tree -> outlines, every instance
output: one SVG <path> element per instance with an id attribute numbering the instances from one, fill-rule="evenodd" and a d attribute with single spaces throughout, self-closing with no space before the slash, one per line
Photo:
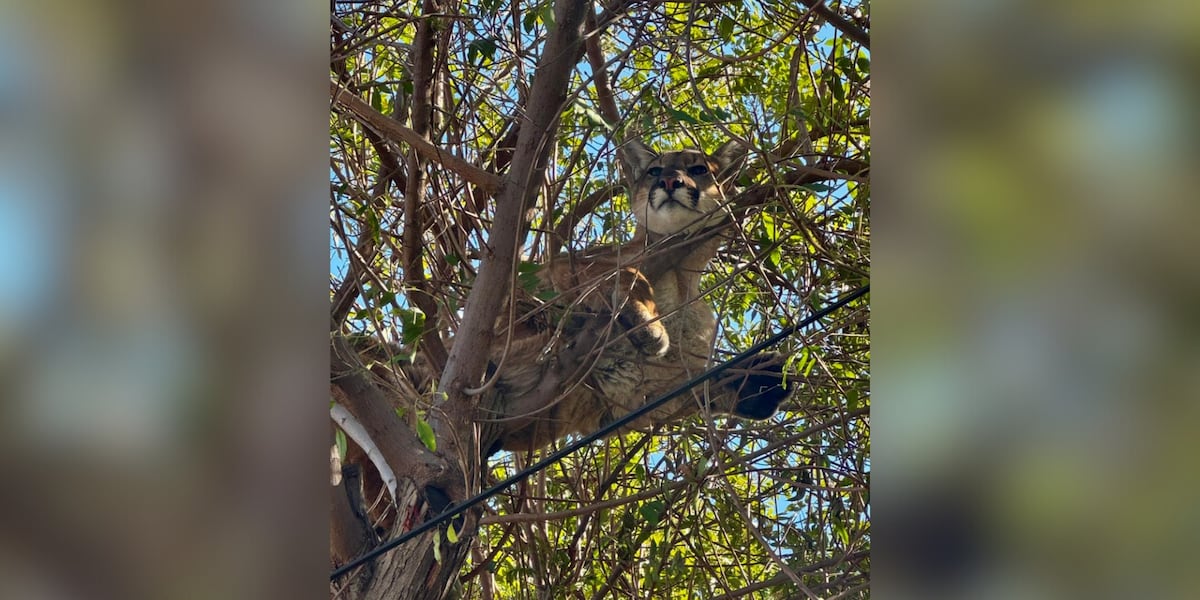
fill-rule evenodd
<path id="1" fill-rule="evenodd" d="M 333 335 L 334 411 L 358 426 L 395 477 L 395 491 L 373 492 L 364 501 L 391 509 L 370 512 L 391 539 L 448 502 L 460 502 L 534 457 L 502 455 L 483 461 L 490 433 L 475 417 L 497 397 L 484 383 L 496 315 L 507 311 L 542 260 L 561 251 L 626 241 L 634 229 L 614 157 L 619 141 L 638 136 L 659 148 L 696 147 L 711 150 L 730 137 L 753 149 L 735 201 L 734 235 L 705 275 L 706 300 L 717 309 L 722 326 L 713 360 L 719 360 L 803 318 L 869 278 L 869 24 L 866 3 L 709 3 L 559 0 L 530 4 L 487 0 L 334 3 L 331 24 L 331 330 L 385 338 L 403 347 L 402 355 L 361 353 Z M 438 598 L 454 590 L 463 598 L 745 597 L 864 597 L 870 569 L 867 303 L 859 301 L 780 345 L 799 390 L 770 422 L 700 417 L 660 431 L 631 433 L 588 446 L 466 515 L 460 523 L 418 537 L 332 585 L 342 597 Z M 336 562 L 370 548 L 380 538 L 346 500 L 357 479 L 379 479 L 379 472 L 363 461 L 333 493 L 333 549 Z M 373 363 L 410 361 L 431 365 L 439 380 L 420 390 L 402 380 L 385 387 L 367 373 Z M 344 456 L 357 447 L 337 428 L 331 440 Z"/>

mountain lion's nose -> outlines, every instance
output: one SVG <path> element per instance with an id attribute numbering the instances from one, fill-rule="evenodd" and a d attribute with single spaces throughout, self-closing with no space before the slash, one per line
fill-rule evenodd
<path id="1" fill-rule="evenodd" d="M 684 186 L 684 183 L 681 177 L 677 173 L 672 172 L 668 173 L 664 173 L 660 179 L 660 184 L 669 190 L 674 190 Z"/>

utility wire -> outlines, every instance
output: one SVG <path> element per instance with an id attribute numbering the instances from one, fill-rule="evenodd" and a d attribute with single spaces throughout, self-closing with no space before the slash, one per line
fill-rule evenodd
<path id="1" fill-rule="evenodd" d="M 552 454 L 462 503 L 449 507 L 441 513 L 402 535 L 383 544 L 334 570 L 331 575 L 331 582 L 353 569 L 385 553 L 443 523 L 569 455 L 579 449 L 607 435 L 657 408 L 694 387 L 719 375 L 725 371 L 835 311 L 867 293 L 871 287 L 867 284 L 847 294 L 800 322 L 784 328 L 775 334 L 652 401 Z"/>

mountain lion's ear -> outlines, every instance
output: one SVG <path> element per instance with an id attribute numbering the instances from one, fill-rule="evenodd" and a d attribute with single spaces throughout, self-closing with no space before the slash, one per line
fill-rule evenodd
<path id="1" fill-rule="evenodd" d="M 626 174 L 630 181 L 636 180 L 643 174 L 650 164 L 659 156 L 639 140 L 629 140 L 620 149 L 619 154 L 622 165 L 626 170 Z"/>
<path id="2" fill-rule="evenodd" d="M 744 165 L 748 151 L 736 140 L 730 140 L 719 147 L 710 157 L 719 165 L 718 180 L 724 181 L 735 177 L 740 171 Z"/>

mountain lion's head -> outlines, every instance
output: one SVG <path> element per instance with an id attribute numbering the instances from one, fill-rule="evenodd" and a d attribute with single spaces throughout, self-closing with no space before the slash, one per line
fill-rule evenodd
<path id="1" fill-rule="evenodd" d="M 640 142 L 629 142 L 623 147 L 624 162 L 627 172 L 632 179 L 630 203 L 639 224 L 650 231 L 659 234 L 669 234 L 700 229 L 720 219 L 726 191 L 730 189 L 746 155 L 746 150 L 734 140 L 724 144 L 709 156 L 698 150 L 673 151 L 657 154 Z"/>

